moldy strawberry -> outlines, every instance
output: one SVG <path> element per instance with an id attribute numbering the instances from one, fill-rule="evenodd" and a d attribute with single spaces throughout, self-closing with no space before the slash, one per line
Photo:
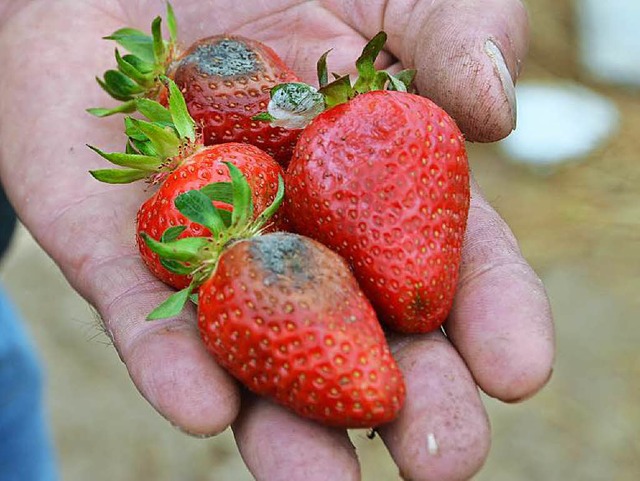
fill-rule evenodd
<path id="1" fill-rule="evenodd" d="M 468 163 L 462 133 L 446 112 L 426 98 L 407 92 L 407 84 L 413 76 L 409 70 L 395 76 L 374 69 L 373 63 L 387 37 L 381 32 L 368 43 L 356 64 L 360 76 L 352 86 L 349 76 L 338 77 L 333 83 L 326 83 L 326 67 L 322 58 L 319 67 L 321 88 L 318 92 L 310 86 L 305 102 L 319 95 L 327 110 L 313 118 L 301 134 L 285 176 L 288 192 L 285 208 L 294 231 L 314 238 L 341 254 L 350 264 L 362 288 L 383 321 L 396 330 L 404 332 L 427 332 L 440 327 L 450 310 L 456 290 L 461 253 L 470 200 Z M 277 88 L 281 95 L 291 89 L 301 99 L 300 83 Z"/>
<path id="2" fill-rule="evenodd" d="M 115 52 L 117 68 L 106 71 L 97 81 L 109 95 L 123 103 L 112 109 L 97 108 L 89 109 L 90 113 L 101 117 L 119 113 L 131 113 L 137 109 L 139 99 L 152 99 L 166 105 L 166 90 L 160 77 L 165 76 L 174 79 L 186 99 L 188 110 L 202 133 L 205 146 L 226 142 L 240 142 L 253 144 L 270 154 L 284 166 L 288 163 L 299 131 L 277 127 L 256 121 L 251 118 L 268 107 L 270 89 L 281 82 L 295 82 L 298 78 L 270 47 L 258 41 L 239 36 L 216 35 L 198 40 L 186 49 L 181 49 L 177 39 L 177 26 L 172 7 L 167 4 L 169 39 L 164 41 L 161 31 L 161 18 L 157 17 L 152 23 L 151 36 L 135 29 L 123 28 L 106 37 L 131 53 L 125 55 Z"/>

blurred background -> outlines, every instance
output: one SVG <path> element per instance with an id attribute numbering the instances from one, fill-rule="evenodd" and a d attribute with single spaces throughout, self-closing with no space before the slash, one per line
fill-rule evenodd
<path id="1" fill-rule="evenodd" d="M 530 53 L 518 88 L 519 128 L 507 141 L 496 145 L 469 145 L 472 167 L 488 198 L 511 226 L 520 241 L 523 252 L 545 282 L 557 321 L 558 354 L 553 378 L 543 393 L 520 405 L 505 405 L 486 398 L 494 434 L 493 447 L 486 465 L 476 479 L 497 481 L 614 480 L 640 480 L 640 355 L 640 149 L 636 143 L 640 135 L 640 3 L 636 0 L 527 0 L 533 32 Z M 173 429 L 145 403 L 133 386 L 90 307 L 72 291 L 54 265 L 23 229 L 19 229 L 0 272 L 0 277 L 26 319 L 47 370 L 47 398 L 64 481 L 149 480 L 163 481 L 252 480 L 238 455 L 229 432 L 210 440 L 194 440 Z M 362 459 L 364 481 L 400 479 L 380 440 L 369 441 L 362 431 L 351 434 Z"/>

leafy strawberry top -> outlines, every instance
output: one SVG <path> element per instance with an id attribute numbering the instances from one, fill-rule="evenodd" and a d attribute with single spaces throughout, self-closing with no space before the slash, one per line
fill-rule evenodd
<path id="1" fill-rule="evenodd" d="M 208 229 L 211 235 L 207 237 L 190 237 L 178 239 L 186 226 L 174 226 L 167 229 L 158 242 L 144 232 L 139 233 L 148 247 L 160 257 L 163 266 L 171 272 L 191 277 L 192 281 L 188 287 L 170 296 L 148 316 L 149 320 L 171 317 L 178 314 L 194 291 L 214 273 L 221 255 L 232 243 L 259 235 L 280 206 L 284 197 L 284 183 L 280 175 L 278 179 L 278 188 L 274 201 L 254 221 L 254 210 L 251 188 L 243 174 L 236 166 L 229 162 L 225 162 L 230 174 L 231 182 L 219 182 L 208 185 L 199 190 L 193 190 L 177 196 L 174 202 L 177 209 L 188 219 Z M 231 212 L 216 208 L 211 201 L 221 201 L 234 207 Z"/>
<path id="2" fill-rule="evenodd" d="M 161 81 L 167 82 L 169 91 L 168 108 L 151 99 L 136 99 L 136 109 L 149 120 L 147 121 L 130 117 L 125 117 L 125 129 L 128 139 L 125 152 L 108 153 L 89 145 L 91 149 L 110 162 L 122 168 L 118 169 L 100 169 L 89 172 L 98 180 L 111 184 L 129 183 L 137 180 L 146 179 L 153 183 L 159 182 L 187 158 L 201 148 L 202 144 L 194 121 L 189 114 L 183 95 L 173 81 L 165 77 L 160 77 Z"/>
<path id="3" fill-rule="evenodd" d="M 167 2 L 167 22 L 169 34 L 169 40 L 163 40 L 161 28 L 162 17 L 157 17 L 152 21 L 151 36 L 132 28 L 121 28 L 104 39 L 113 40 L 121 47 L 127 50 L 129 54 L 121 55 L 117 47 L 114 51 L 118 70 L 112 69 L 108 70 L 104 73 L 103 78 L 95 78 L 100 85 L 112 98 L 124 102 L 113 109 L 99 108 L 90 108 L 87 112 L 99 117 L 103 117 L 118 113 L 130 113 L 136 110 L 138 99 L 151 98 L 157 98 L 158 94 L 163 87 L 161 77 L 165 74 L 175 55 L 177 47 L 177 23 L 171 4 Z"/>
<path id="4" fill-rule="evenodd" d="M 325 52 L 318 61 L 317 66 L 319 89 L 307 84 L 297 82 L 280 84 L 271 89 L 271 98 L 267 111 L 254 117 L 255 120 L 269 121 L 273 126 L 295 129 L 303 128 L 316 116 L 328 108 L 347 102 L 359 94 L 375 90 L 393 90 L 407 92 L 415 76 L 415 70 L 404 70 L 394 75 L 386 71 L 375 70 L 374 62 L 386 43 L 387 36 L 385 32 L 381 31 L 366 44 L 360 56 L 356 61 L 358 76 L 353 84 L 348 74 L 344 75 L 333 74 L 334 80 L 330 83 L 327 66 L 327 57 L 330 51 Z"/>

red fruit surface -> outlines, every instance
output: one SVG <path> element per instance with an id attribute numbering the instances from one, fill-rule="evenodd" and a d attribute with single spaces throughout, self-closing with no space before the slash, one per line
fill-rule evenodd
<path id="1" fill-rule="evenodd" d="M 340 256 L 313 240 L 289 233 L 275 233 L 237 242 L 224 252 L 213 276 L 200 287 L 198 312 L 200 332 L 206 346 L 218 362 L 255 393 L 269 397 L 300 415 L 328 425 L 349 428 L 375 426 L 392 420 L 402 405 L 405 395 L 404 381 L 386 341 L 373 309 L 360 290 L 348 266 Z"/>
<path id="2" fill-rule="evenodd" d="M 340 254 L 350 263 L 362 288 L 383 321 L 396 330 L 404 332 L 426 332 L 437 328 L 445 319 L 451 307 L 456 288 L 462 245 L 470 201 L 468 164 L 462 135 L 452 119 L 430 100 L 413 94 L 388 91 L 372 91 L 322 113 L 303 131 L 286 174 L 286 212 L 294 231 L 315 238 Z"/>
<path id="3" fill-rule="evenodd" d="M 252 117 L 267 110 L 270 90 L 278 83 L 299 81 L 297 77 L 284 63 L 271 48 L 257 41 L 237 36 L 214 36 L 197 41 L 179 58 L 170 74 L 180 88 L 185 98 L 190 114 L 201 128 L 205 145 L 227 142 L 243 142 L 255 145 L 272 155 L 283 167 L 288 164 L 300 130 L 290 130 L 270 126 L 268 122 L 254 121 Z"/>
<path id="4" fill-rule="evenodd" d="M 182 165 L 169 174 L 156 193 L 145 202 L 138 211 L 137 218 L 136 240 L 144 263 L 157 277 L 167 284 L 177 289 L 181 289 L 187 286 L 191 280 L 186 276 L 173 273 L 162 266 L 156 253 L 152 252 L 142 239 L 139 233 L 144 232 L 154 239 L 159 240 L 167 228 L 178 225 L 188 226 L 179 238 L 211 235 L 209 231 L 200 225 L 190 221 L 175 208 L 174 201 L 177 196 L 190 190 L 199 189 L 213 182 L 230 182 L 228 167 L 223 162 L 229 162 L 236 166 L 246 177 L 251 188 L 255 216 L 259 215 L 275 199 L 278 183 L 278 175 L 283 175 L 282 169 L 272 157 L 252 145 L 236 143 L 228 143 L 203 148 L 184 161 Z M 215 202 L 216 207 L 231 211 L 231 205 Z"/>

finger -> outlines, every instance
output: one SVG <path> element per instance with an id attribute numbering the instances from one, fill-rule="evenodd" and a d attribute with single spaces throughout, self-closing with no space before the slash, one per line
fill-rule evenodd
<path id="1" fill-rule="evenodd" d="M 445 326 L 448 335 L 466 361 L 480 387 L 488 394 L 506 401 L 517 401 L 531 396 L 543 386 L 551 375 L 554 353 L 554 336 L 550 306 L 543 285 L 533 270 L 522 257 L 514 237 L 509 228 L 481 195 L 477 186 L 473 183 L 471 206 L 463 250 L 458 289 L 450 316 Z"/>
<path id="2" fill-rule="evenodd" d="M 475 382 L 457 352 L 440 331 L 426 335 L 406 336 L 390 341 L 395 356 L 404 374 L 407 388 L 407 396 L 404 407 L 395 421 L 378 429 L 404 479 L 414 481 L 440 481 L 468 479 L 480 469 L 487 455 L 490 444 L 490 430 L 487 417 L 481 402 Z"/>
<path id="3" fill-rule="evenodd" d="M 264 399 L 249 394 L 244 398 L 241 414 L 233 426 L 235 437 L 241 454 L 247 466 L 257 481 L 348 481 L 360 479 L 360 473 L 355 451 L 345 431 L 327 427 L 304 419 Z"/>
<path id="4" fill-rule="evenodd" d="M 103 316 L 106 329 L 138 390 L 159 413 L 181 430 L 196 436 L 209 436 L 219 433 L 228 427 L 235 418 L 239 409 L 239 395 L 236 383 L 213 359 L 205 349 L 195 325 L 195 309 L 189 305 L 181 315 L 171 319 L 154 321 L 145 321 L 146 315 L 170 294 L 170 290 L 145 271 L 136 254 L 126 256 L 87 266 L 87 272 L 92 271 L 102 291 L 97 297 L 96 307 Z"/>
<path id="5" fill-rule="evenodd" d="M 528 46 L 528 21 L 525 8 L 520 0 L 489 0 L 478 2 L 459 0 L 419 0 L 415 2 L 379 2 L 379 8 L 369 2 L 346 2 L 328 1 L 336 13 L 369 37 L 382 28 L 389 36 L 387 47 L 405 66 L 417 69 L 416 85 L 421 93 L 429 97 L 451 114 L 470 141 L 494 141 L 506 136 L 515 128 L 516 108 L 514 84 Z"/>

